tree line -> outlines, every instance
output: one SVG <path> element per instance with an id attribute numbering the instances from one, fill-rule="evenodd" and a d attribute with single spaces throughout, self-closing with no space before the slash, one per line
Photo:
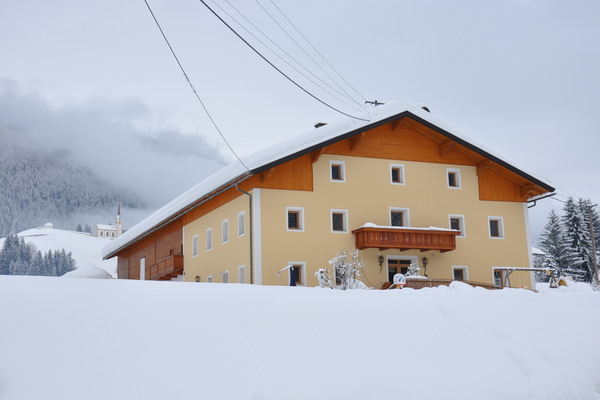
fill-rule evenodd
<path id="1" fill-rule="evenodd" d="M 44 254 L 36 248 L 34 244 L 25 242 L 23 238 L 16 235 L 8 235 L 0 252 L 0 275 L 24 275 L 47 276 L 61 276 L 68 272 L 76 269 L 74 260 L 71 252 L 66 253 L 65 249 L 57 250 L 49 250 Z"/>
<path id="2" fill-rule="evenodd" d="M 560 275 L 569 275 L 580 281 L 592 282 L 595 274 L 594 267 L 594 257 L 592 249 L 592 240 L 595 239 L 596 245 L 596 258 L 600 260 L 598 248 L 600 244 L 600 216 L 589 199 L 585 200 L 580 198 L 577 202 L 571 196 L 565 203 L 560 216 L 554 209 L 549 213 L 547 222 L 540 236 L 538 246 L 546 253 L 542 264 L 542 268 L 555 268 Z"/>

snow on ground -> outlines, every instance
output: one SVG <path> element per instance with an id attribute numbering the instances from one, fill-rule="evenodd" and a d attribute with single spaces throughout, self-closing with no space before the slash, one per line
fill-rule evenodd
<path id="1" fill-rule="evenodd" d="M 0 280 L 0 398 L 9 400 L 52 399 L 70 400 L 129 399 L 161 400 L 168 399 L 341 399 L 600 399 L 600 292 L 573 290 L 569 287 L 535 293 L 520 289 L 489 291 L 454 282 L 451 287 L 381 291 L 251 286 L 252 285 L 2 276 Z"/>
<path id="2" fill-rule="evenodd" d="M 25 242 L 35 244 L 38 250 L 44 253 L 50 250 L 60 250 L 64 248 L 67 252 L 71 252 L 76 264 L 77 268 L 82 268 L 81 272 L 90 268 L 96 267 L 104 270 L 114 277 L 117 277 L 117 259 L 106 260 L 102 260 L 101 253 L 101 249 L 111 241 L 107 238 L 94 237 L 87 233 L 40 227 L 19 232 L 18 236 L 23 237 Z M 0 239 L 0 248 L 2 247 L 5 239 Z"/>

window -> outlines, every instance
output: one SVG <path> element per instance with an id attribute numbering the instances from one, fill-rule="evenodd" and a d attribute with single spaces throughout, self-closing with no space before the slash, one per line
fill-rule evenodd
<path id="1" fill-rule="evenodd" d="M 229 225 L 228 220 L 224 220 L 223 222 L 222 220 L 222 243 L 227 243 L 229 240 Z"/>
<path id="2" fill-rule="evenodd" d="M 238 215 L 238 237 L 241 236 L 243 236 L 245 233 L 245 212 L 240 212 Z"/>
<path id="3" fill-rule="evenodd" d="M 330 179 L 331 181 L 340 182 L 345 182 L 345 163 L 342 161 L 330 161 Z"/>
<path id="4" fill-rule="evenodd" d="M 243 265 L 238 267 L 238 283 L 245 283 L 245 265 Z"/>
<path id="5" fill-rule="evenodd" d="M 145 257 L 141 257 L 143 258 L 140 258 L 140 280 L 145 280 L 146 278 L 145 276 L 146 274 Z"/>
<path id="6" fill-rule="evenodd" d="M 222 273 L 222 282 L 225 283 L 229 283 L 229 271 L 226 271 Z"/>
<path id="7" fill-rule="evenodd" d="M 192 256 L 195 257 L 198 255 L 198 235 L 194 235 L 192 239 Z"/>
<path id="8" fill-rule="evenodd" d="M 291 208 L 286 208 L 287 218 L 287 231 L 304 231 L 303 212 L 303 208 Z"/>
<path id="9" fill-rule="evenodd" d="M 457 237 L 463 238 L 466 236 L 464 222 L 464 216 L 460 215 L 449 215 L 449 221 L 450 229 L 452 229 L 457 230 L 461 232 Z"/>
<path id="10" fill-rule="evenodd" d="M 390 208 L 390 226 L 410 226 L 409 219 L 409 213 L 408 209 L 402 208 Z"/>
<path id="11" fill-rule="evenodd" d="M 336 232 L 343 233 L 347 232 L 347 210 L 331 210 L 331 228 L 332 232 Z"/>
<path id="12" fill-rule="evenodd" d="M 291 283 L 291 277 L 292 271 L 294 274 L 294 278 L 296 286 L 297 285 L 304 285 L 304 263 L 299 263 L 295 262 L 289 264 L 293 265 L 289 268 L 289 280 Z"/>
<path id="13" fill-rule="evenodd" d="M 468 280 L 467 267 L 463 266 L 454 266 L 452 267 L 453 275 L 453 280 L 463 281 Z"/>
<path id="14" fill-rule="evenodd" d="M 495 238 L 500 239 L 504 238 L 503 219 L 502 217 L 488 217 L 489 228 L 489 232 L 490 238 Z"/>
<path id="15" fill-rule="evenodd" d="M 206 232 L 206 251 L 208 251 L 212 250 L 212 228 L 208 228 Z"/>
<path id="16" fill-rule="evenodd" d="M 460 169 L 454 169 L 448 168 L 447 171 L 447 176 L 448 188 L 461 189 Z"/>
<path id="17" fill-rule="evenodd" d="M 390 165 L 391 171 L 391 176 L 390 176 L 392 185 L 393 184 L 400 185 L 404 185 L 405 181 L 404 176 L 404 166 L 399 164 L 392 164 Z"/>

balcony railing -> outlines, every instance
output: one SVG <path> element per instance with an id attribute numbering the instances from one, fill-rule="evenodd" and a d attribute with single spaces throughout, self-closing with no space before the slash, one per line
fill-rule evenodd
<path id="1" fill-rule="evenodd" d="M 183 274 L 184 259 L 182 255 L 171 255 L 157 262 L 156 264 L 146 267 L 146 273 L 147 279 L 152 280 L 169 280 L 179 275 Z"/>
<path id="2" fill-rule="evenodd" d="M 357 249 L 373 248 L 377 248 L 382 250 L 387 249 L 412 250 L 414 249 L 423 251 L 434 250 L 438 250 L 442 252 L 450 251 L 456 249 L 456 237 L 461 232 L 454 230 L 449 230 L 438 228 L 385 227 L 377 226 L 363 226 L 351 232 L 355 235 L 355 245 Z"/>

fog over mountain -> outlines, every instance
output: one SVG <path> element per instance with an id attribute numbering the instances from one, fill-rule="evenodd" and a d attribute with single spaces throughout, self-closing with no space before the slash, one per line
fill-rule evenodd
<path id="1" fill-rule="evenodd" d="M 17 85 L 8 81 L 0 81 L 0 217 L 3 221 L 0 227 L 0 236 L 33 226 L 51 218 L 65 221 L 68 217 L 90 213 L 115 215 L 117 202 L 132 208 L 146 207 L 150 208 L 133 219 L 138 219 L 181 193 L 225 164 L 225 157 L 219 154 L 219 149 L 200 135 L 194 135 L 172 128 L 143 128 L 139 122 L 142 118 L 149 121 L 148 110 L 142 103 L 130 101 L 111 102 L 106 100 L 95 100 L 79 106 L 69 106 L 57 109 L 36 94 L 22 93 Z"/>

